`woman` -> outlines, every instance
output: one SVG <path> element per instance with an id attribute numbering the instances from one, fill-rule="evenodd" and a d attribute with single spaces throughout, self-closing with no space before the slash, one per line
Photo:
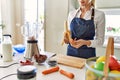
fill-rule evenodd
<path id="1" fill-rule="evenodd" d="M 71 38 L 73 39 L 72 43 L 67 37 L 67 36 L 64 37 L 64 41 L 65 43 L 69 43 L 67 50 L 67 55 L 78 57 L 85 58 L 95 57 L 96 56 L 96 52 L 95 48 L 98 46 L 102 46 L 102 45 L 104 41 L 105 25 L 105 14 L 101 11 L 95 9 L 94 6 L 94 2 L 96 1 L 92 0 L 78 0 L 80 7 L 76 10 L 70 12 L 68 18 L 68 25 L 70 26 Z M 64 34 L 67 35 L 67 32 Z"/>

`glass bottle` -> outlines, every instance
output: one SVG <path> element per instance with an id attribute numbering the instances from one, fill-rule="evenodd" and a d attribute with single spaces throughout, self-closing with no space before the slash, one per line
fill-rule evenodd
<path id="1" fill-rule="evenodd" d="M 3 35 L 2 48 L 3 61 L 8 62 L 8 61 L 12 61 L 13 55 L 12 46 L 11 35 L 10 34 L 6 34 L 4 35 Z"/>

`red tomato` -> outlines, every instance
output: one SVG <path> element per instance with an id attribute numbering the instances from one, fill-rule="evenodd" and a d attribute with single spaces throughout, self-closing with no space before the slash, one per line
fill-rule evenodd
<path id="1" fill-rule="evenodd" d="M 119 68 L 119 64 L 117 58 L 116 60 L 115 56 L 110 56 L 109 65 L 110 70 L 117 70 Z"/>

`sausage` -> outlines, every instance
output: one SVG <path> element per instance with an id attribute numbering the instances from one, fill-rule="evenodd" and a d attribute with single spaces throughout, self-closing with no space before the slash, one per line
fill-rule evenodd
<path id="1" fill-rule="evenodd" d="M 74 78 L 74 74 L 70 72 L 68 72 L 64 70 L 61 69 L 59 72 L 69 78 L 72 79 Z"/>
<path id="2" fill-rule="evenodd" d="M 50 68 L 46 70 L 42 71 L 42 74 L 46 75 L 47 74 L 48 74 L 59 71 L 59 66 L 55 66 L 55 67 Z"/>

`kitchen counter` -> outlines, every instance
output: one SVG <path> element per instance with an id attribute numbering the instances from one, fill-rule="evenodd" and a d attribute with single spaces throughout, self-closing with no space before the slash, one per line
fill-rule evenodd
<path id="1" fill-rule="evenodd" d="M 50 66 L 46 63 L 40 64 L 34 63 L 34 66 L 38 67 L 37 68 L 37 73 L 36 80 L 70 80 L 69 78 L 65 76 L 60 74 L 59 72 L 55 72 L 47 75 L 43 75 L 41 72 L 46 69 L 50 68 Z M 65 70 L 69 72 L 71 72 L 75 75 L 74 79 L 71 80 L 86 80 L 85 79 L 85 67 L 84 67 L 81 69 L 67 66 L 59 64 L 57 64 L 60 68 L 61 69 Z M 5 76 L 10 74 L 14 74 L 17 73 L 17 68 L 21 66 L 19 64 L 15 64 L 7 68 L 0 68 L 0 79 Z M 3 62 L 1 58 L 0 60 L 0 66 L 7 65 L 17 62 L 23 58 L 23 55 L 22 57 L 20 53 L 19 55 L 16 55 L 18 56 L 13 58 L 15 59 L 11 62 Z M 17 80 L 17 76 L 16 75 L 12 75 L 12 76 L 7 77 L 1 80 Z"/>

